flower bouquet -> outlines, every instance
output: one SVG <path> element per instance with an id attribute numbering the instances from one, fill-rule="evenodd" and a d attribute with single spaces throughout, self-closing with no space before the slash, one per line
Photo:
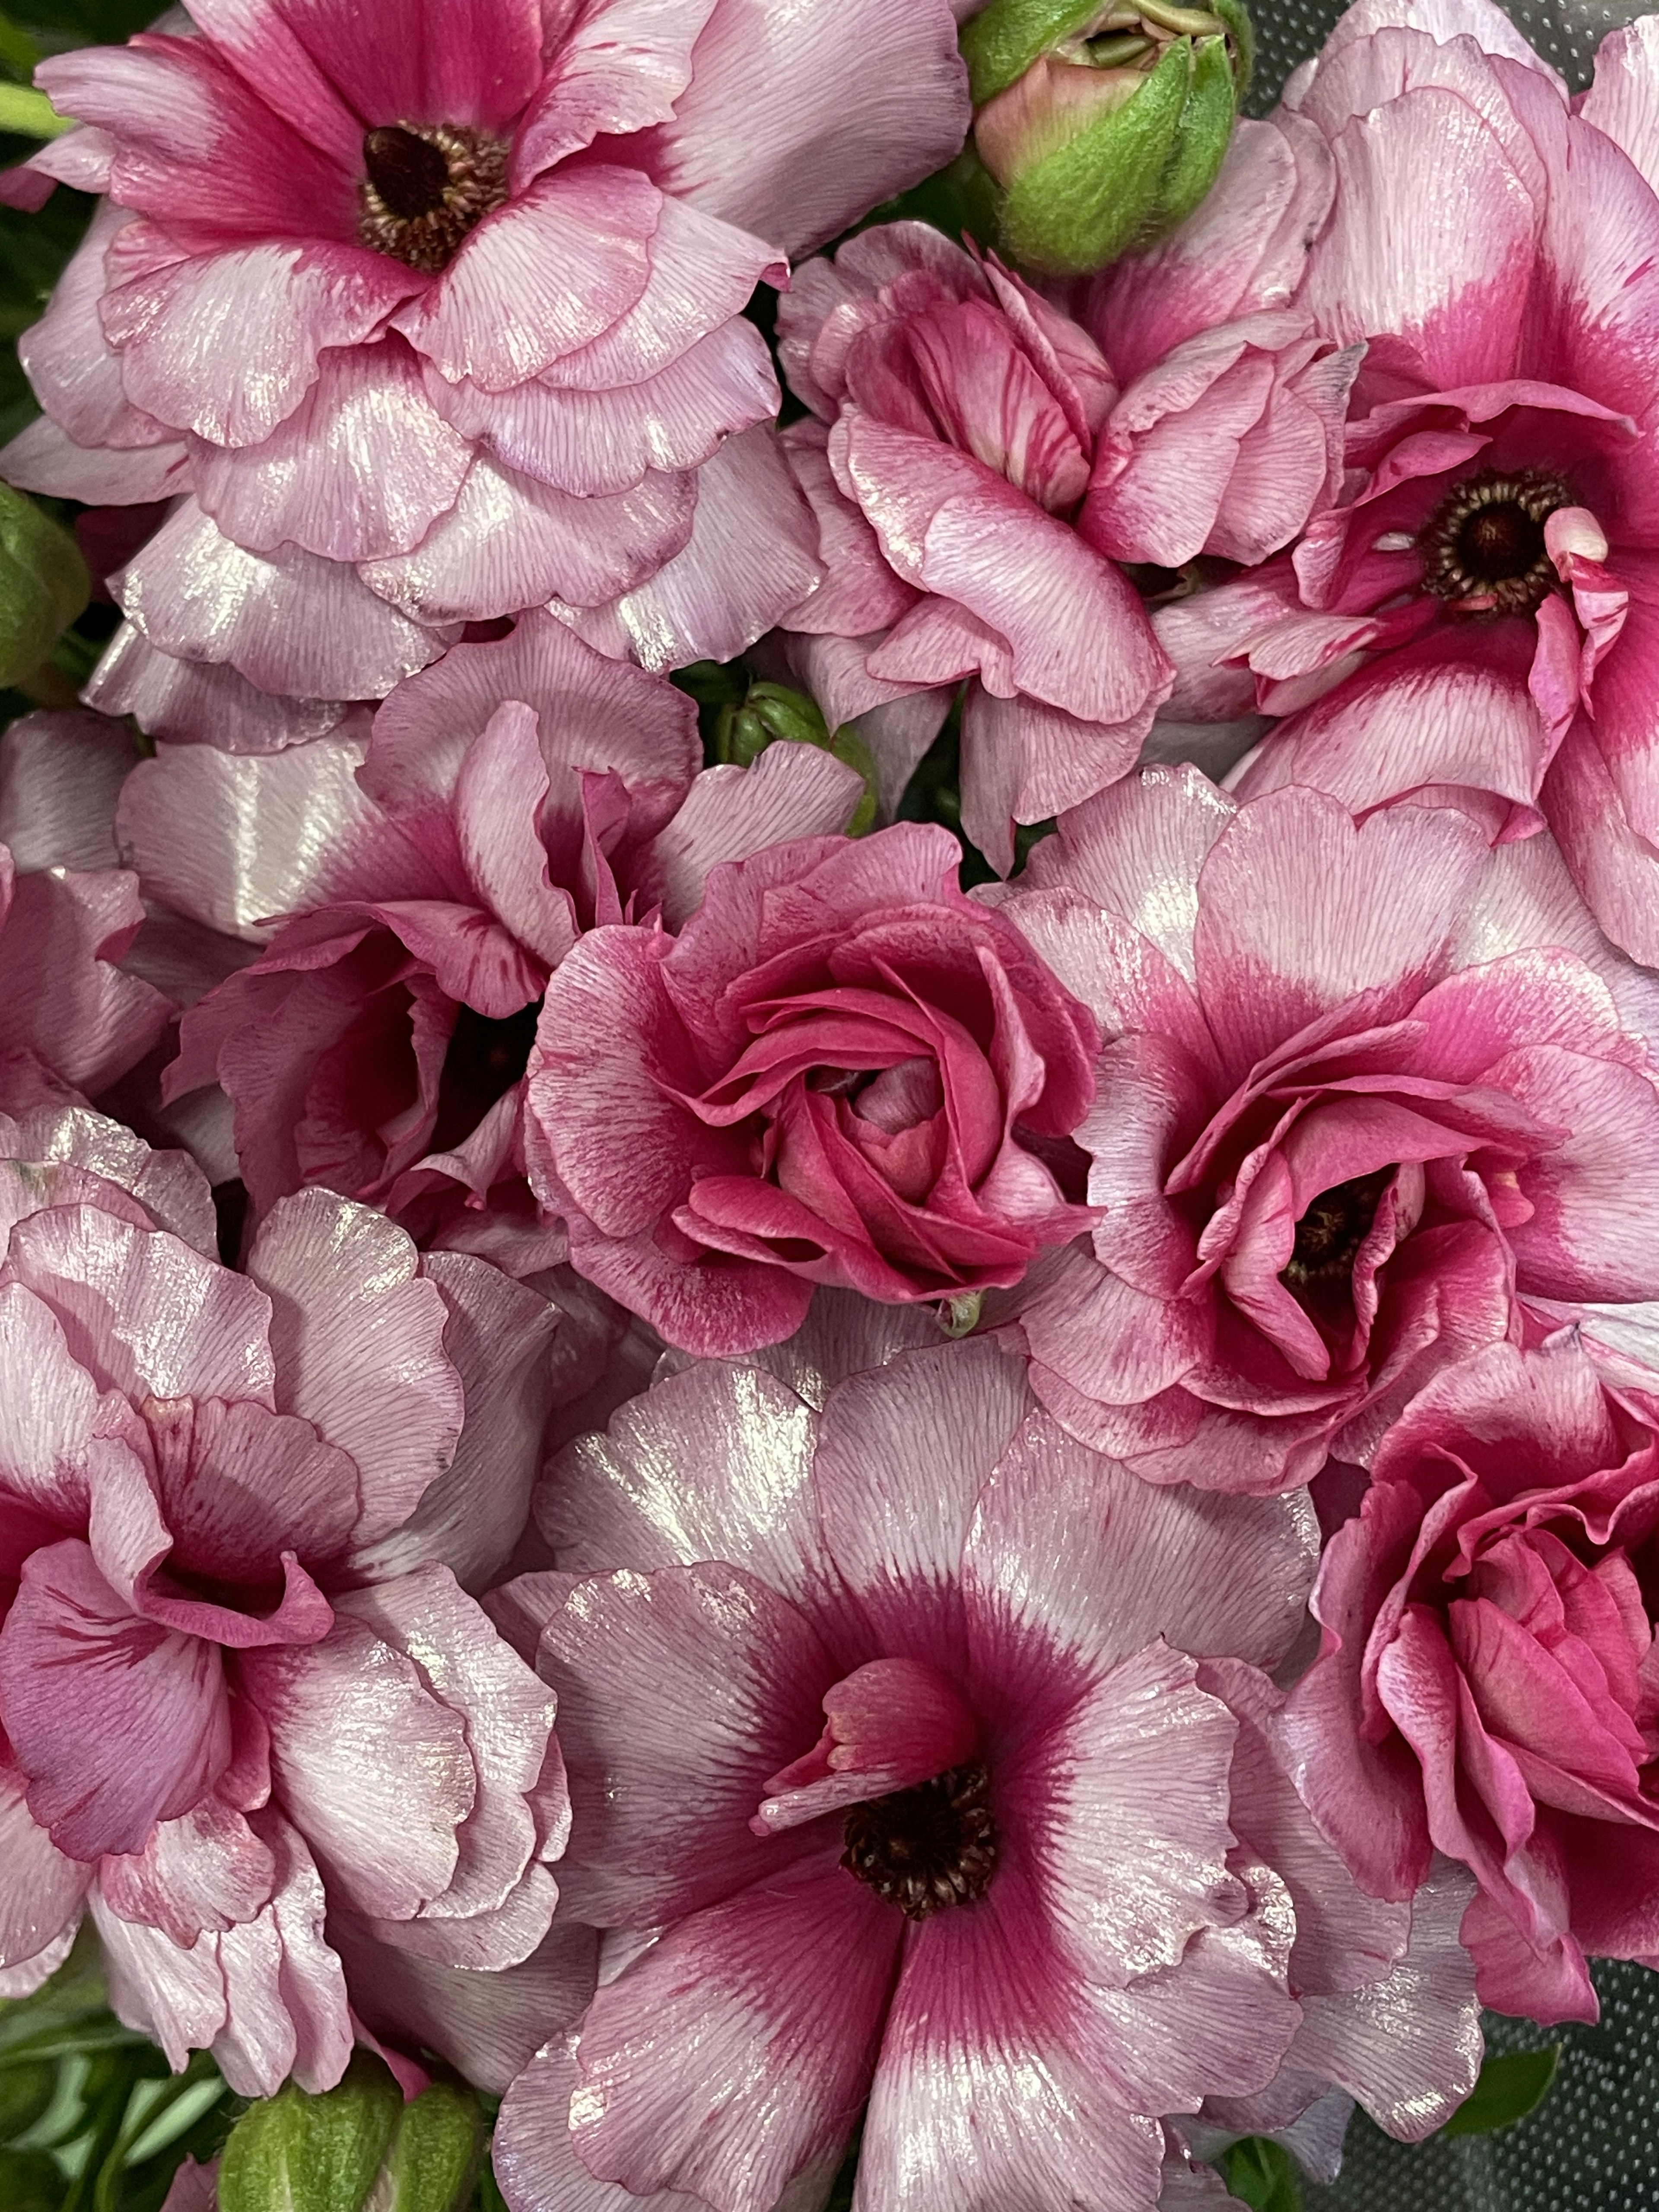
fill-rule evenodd
<path id="1" fill-rule="evenodd" d="M 0 23 L 4 220 L 19 337 L 0 470 L 0 2206 L 18 2212 L 1310 2212 L 1317 2205 L 1659 2205 L 1659 2147 L 1620 2154 L 1585 2087 L 1592 2047 L 1638 2049 L 1659 1928 L 1659 17 L 1614 30 L 1571 88 L 1490 0 L 1358 0 L 1279 84 L 1233 0 L 199 0 L 165 15 L 62 0 L 48 25 Z M 1574 2170 L 1510 2154 L 1576 2111 Z"/>

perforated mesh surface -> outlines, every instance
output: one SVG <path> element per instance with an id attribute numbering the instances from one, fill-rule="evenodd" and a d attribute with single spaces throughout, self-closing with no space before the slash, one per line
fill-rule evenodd
<path id="1" fill-rule="evenodd" d="M 1577 90 L 1589 83 L 1596 46 L 1606 32 L 1650 9 L 1614 0 L 1504 0 L 1510 15 L 1534 46 Z M 1251 10 L 1258 40 L 1257 71 L 1249 103 L 1250 112 L 1260 114 L 1271 106 L 1286 75 L 1302 59 L 1315 52 L 1342 10 L 1333 0 L 1255 0 Z"/>
<path id="2" fill-rule="evenodd" d="M 1350 2127 L 1343 2176 L 1334 2188 L 1305 2187 L 1305 2212 L 1659 2212 L 1659 1974 L 1638 1966 L 1602 1961 L 1593 1969 L 1603 2008 L 1598 2026 L 1545 2028 L 1493 2015 L 1486 2017 L 1489 2051 L 1563 2045 L 1553 2086 L 1535 2113 L 1489 2136 L 1455 2138 L 1410 2148 L 1393 2143 L 1359 2114 Z"/>

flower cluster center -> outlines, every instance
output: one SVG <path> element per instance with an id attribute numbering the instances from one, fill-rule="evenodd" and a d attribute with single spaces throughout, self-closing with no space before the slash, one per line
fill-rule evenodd
<path id="1" fill-rule="evenodd" d="M 508 149 L 503 142 L 476 128 L 442 125 L 419 128 L 392 125 L 369 131 L 363 140 L 365 176 L 360 186 L 359 236 L 364 245 L 427 272 L 441 270 L 479 219 L 506 201 Z"/>
<path id="2" fill-rule="evenodd" d="M 1280 1278 L 1291 1290 L 1346 1278 L 1371 1226 L 1382 1196 L 1398 1170 L 1392 1163 L 1366 1176 L 1346 1181 L 1317 1194 L 1297 1223 L 1292 1254 Z"/>
<path id="3" fill-rule="evenodd" d="M 1572 503 L 1572 493 L 1559 478 L 1528 470 L 1513 474 L 1490 472 L 1454 485 L 1419 534 L 1418 544 L 1425 561 L 1425 589 L 1468 612 L 1522 615 L 1534 611 L 1557 581 L 1546 544 L 1543 526 L 1551 514 Z"/>
<path id="4" fill-rule="evenodd" d="M 946 1907 L 970 1903 L 983 1895 L 998 1865 L 999 1841 L 989 1805 L 989 1774 L 984 1764 L 975 1762 L 950 1769 L 923 1784 L 854 1806 L 846 1818 L 842 1866 L 913 1920 L 920 1921 Z"/>

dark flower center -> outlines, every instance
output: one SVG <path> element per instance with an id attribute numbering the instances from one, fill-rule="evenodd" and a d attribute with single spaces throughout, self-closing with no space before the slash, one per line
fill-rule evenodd
<path id="1" fill-rule="evenodd" d="M 1455 485 L 1419 534 L 1418 544 L 1425 561 L 1425 588 L 1439 598 L 1465 604 L 1464 611 L 1524 616 L 1537 607 L 1558 580 L 1546 546 L 1543 526 L 1551 514 L 1572 503 L 1572 494 L 1559 478 L 1530 471 L 1510 475 L 1491 472 Z"/>
<path id="2" fill-rule="evenodd" d="M 990 1778 L 984 1764 L 972 1763 L 949 1770 L 921 1785 L 853 1807 L 846 1820 L 842 1866 L 913 1920 L 923 1920 L 942 1908 L 970 1903 L 984 1894 L 998 1863 L 999 1842 L 988 1802 Z"/>
<path id="3" fill-rule="evenodd" d="M 1347 1275 L 1373 1222 L 1382 1196 L 1398 1170 L 1393 1163 L 1369 1175 L 1342 1182 L 1317 1194 L 1297 1223 L 1292 1255 L 1279 1278 L 1291 1290 L 1335 1281 Z"/>
<path id="4" fill-rule="evenodd" d="M 428 127 L 386 126 L 369 131 L 363 140 L 365 177 L 360 187 L 360 238 L 366 246 L 433 273 L 445 267 L 467 234 L 483 216 L 506 201 L 507 148 L 502 142 L 477 129 L 444 125 Z"/>
<path id="5" fill-rule="evenodd" d="M 524 1075 L 536 1034 L 541 1001 L 533 1001 L 509 1017 L 491 1019 L 463 1005 L 458 1013 L 441 1075 L 437 1115 L 431 1146 L 435 1151 L 449 1150 L 470 1135 L 490 1108 Z"/>

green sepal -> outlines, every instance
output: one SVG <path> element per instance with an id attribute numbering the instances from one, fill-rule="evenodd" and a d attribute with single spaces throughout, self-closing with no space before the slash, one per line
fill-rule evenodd
<path id="1" fill-rule="evenodd" d="M 976 108 L 1016 82 L 1042 55 L 1099 13 L 1100 0 L 994 0 L 963 28 L 958 44 L 969 72 L 970 97 Z"/>
<path id="2" fill-rule="evenodd" d="M 91 580 L 73 537 L 22 494 L 0 484 L 0 687 L 7 687 L 40 665 L 51 653 L 60 634 L 87 605 Z"/>
<path id="3" fill-rule="evenodd" d="M 803 743 L 826 751 L 861 776 L 865 788 L 849 821 L 847 835 L 862 836 L 874 823 L 877 802 L 877 778 L 873 759 L 861 739 L 847 726 L 830 732 L 820 709 L 808 696 L 781 684 L 761 680 L 751 684 L 742 705 L 728 704 L 720 709 L 716 726 L 715 747 L 718 761 L 747 768 L 774 742 Z"/>
<path id="4" fill-rule="evenodd" d="M 77 127 L 75 118 L 59 115 L 45 94 L 27 86 L 0 81 L 0 131 L 48 141 Z"/>
<path id="5" fill-rule="evenodd" d="M 1255 2212 L 1302 2212 L 1302 2197 L 1296 2166 L 1289 2154 L 1278 2143 L 1264 2136 L 1250 2136 L 1234 2143 L 1224 2154 L 1222 2169 L 1230 2193 Z"/>
<path id="6" fill-rule="evenodd" d="M 1211 38 L 1197 44 L 1187 100 L 1177 125 L 1174 144 L 1146 229 L 1139 243 L 1149 243 L 1183 220 L 1199 206 L 1216 180 L 1230 143 L 1237 111 L 1233 71 L 1224 38 Z"/>
<path id="7" fill-rule="evenodd" d="M 1102 116 L 1065 145 L 1018 178 L 1006 194 L 1002 213 L 1002 245 L 1008 258 L 1042 275 L 1058 277 L 1087 275 L 1118 258 L 1146 234 L 1158 208 L 1165 171 L 1173 153 L 1192 74 L 1191 42 L 1182 38 L 1173 41 L 1127 103 Z"/>
<path id="8" fill-rule="evenodd" d="M 459 2212 L 471 2203 L 482 2166 L 489 2130 L 483 2108 L 471 2089 L 438 2081 L 404 2107 L 386 2160 L 380 2198 L 386 2212 Z"/>
<path id="9" fill-rule="evenodd" d="M 1553 2080 L 1559 2056 L 1559 2045 L 1550 2045 L 1542 2050 L 1498 2055 L 1486 2060 L 1471 2095 L 1438 2132 L 1445 2137 L 1482 2133 L 1505 2126 L 1531 2112 L 1540 2103 Z"/>
<path id="10" fill-rule="evenodd" d="M 338 2086 L 323 2094 L 308 2094 L 289 2082 L 275 2097 L 252 2104 L 232 2128 L 222 2156 L 217 2185 L 220 2212 L 360 2212 L 398 2128 L 403 2106 L 398 2086 L 383 2063 L 359 2051 Z"/>
<path id="11" fill-rule="evenodd" d="M 1255 72 L 1255 43 L 1253 22 L 1241 0 L 1205 0 L 1212 13 L 1226 25 L 1233 47 L 1234 96 L 1236 106 L 1242 106 Z"/>

